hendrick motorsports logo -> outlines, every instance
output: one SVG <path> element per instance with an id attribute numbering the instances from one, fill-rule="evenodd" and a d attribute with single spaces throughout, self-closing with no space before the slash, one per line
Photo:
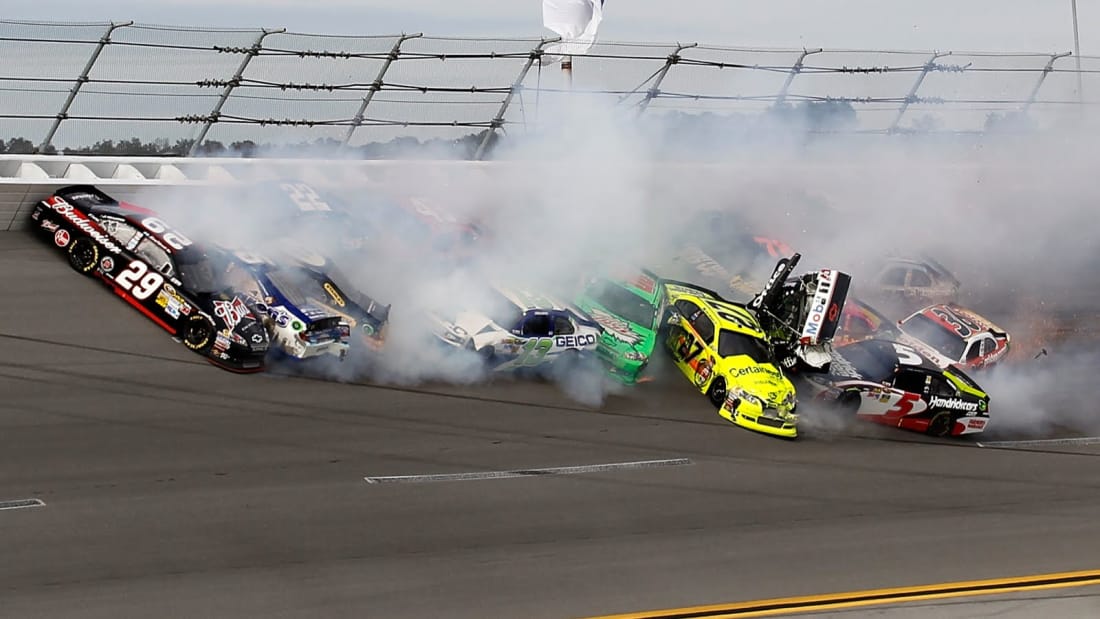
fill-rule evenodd
<path id="1" fill-rule="evenodd" d="M 975 411 L 979 410 L 979 402 L 967 401 L 960 398 L 945 398 L 933 395 L 929 402 L 930 408 L 939 408 L 964 411 Z"/>

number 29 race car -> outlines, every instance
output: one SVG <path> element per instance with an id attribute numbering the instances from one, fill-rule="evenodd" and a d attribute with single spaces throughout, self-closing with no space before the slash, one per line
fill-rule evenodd
<path id="1" fill-rule="evenodd" d="M 50 240 L 57 249 L 65 253 L 72 268 L 81 273 L 99 279 L 124 300 L 191 349 L 222 368 L 240 372 L 263 371 L 270 342 L 268 333 L 244 292 L 229 287 L 220 276 L 225 266 L 220 252 L 204 250 L 145 209 L 119 202 L 92 186 L 70 186 L 39 202 L 31 213 L 32 227 Z"/>

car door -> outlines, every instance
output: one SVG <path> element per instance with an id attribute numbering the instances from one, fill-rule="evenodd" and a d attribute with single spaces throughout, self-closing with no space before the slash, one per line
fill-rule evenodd
<path id="1" fill-rule="evenodd" d="M 552 350 L 554 346 L 552 334 L 552 319 L 550 313 L 544 310 L 533 310 L 525 313 L 519 325 L 520 336 L 523 341 L 516 358 L 509 367 L 534 366 L 541 364 Z"/>

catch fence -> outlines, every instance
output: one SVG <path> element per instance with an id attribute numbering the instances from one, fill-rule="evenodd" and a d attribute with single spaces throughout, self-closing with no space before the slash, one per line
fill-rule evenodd
<path id="1" fill-rule="evenodd" d="M 631 119 L 673 141 L 703 134 L 792 130 L 814 134 L 951 135 L 1066 128 L 1080 132 L 1096 129 L 1092 111 L 1100 100 L 1100 57 L 1073 58 L 1068 52 L 1010 53 L 741 48 L 683 44 L 598 43 L 587 56 L 574 58 L 571 80 L 557 66 L 552 39 L 471 39 L 410 34 L 379 36 L 329 36 L 272 30 L 183 28 L 122 23 L 56 23 L 0 21 L 0 136 L 9 152 L 29 150 L 160 155 L 218 153 L 219 148 L 313 144 L 362 156 L 383 155 L 396 144 L 453 151 L 459 143 L 468 158 L 485 158 L 497 135 L 536 134 L 559 119 L 563 110 L 599 109 Z"/>

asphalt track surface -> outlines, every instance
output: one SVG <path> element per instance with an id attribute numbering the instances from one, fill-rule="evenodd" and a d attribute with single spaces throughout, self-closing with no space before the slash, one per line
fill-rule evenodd
<path id="1" fill-rule="evenodd" d="M 612 398 L 598 411 L 571 402 L 552 385 L 515 381 L 478 386 L 341 384 L 281 376 L 232 374 L 210 367 L 96 282 L 73 273 L 58 254 L 22 233 L 0 233 L 0 501 L 38 497 L 46 506 L 0 511 L 0 617 L 352 617 L 565 618 L 757 599 L 1098 568 L 1100 564 L 1100 451 L 1090 445 L 1051 449 L 988 449 L 861 426 L 787 442 L 727 426 L 685 382 L 667 377 Z M 509 470 L 689 458 L 691 465 L 570 475 L 426 483 L 367 484 L 363 477 Z M 975 607 L 939 605 L 936 616 L 971 616 Z"/>

